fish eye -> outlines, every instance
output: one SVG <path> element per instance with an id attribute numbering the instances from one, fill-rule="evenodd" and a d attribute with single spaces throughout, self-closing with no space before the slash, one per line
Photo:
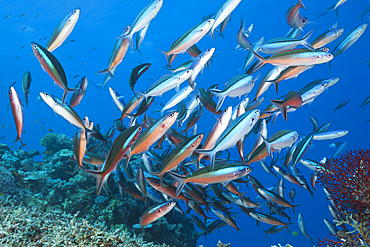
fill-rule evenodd
<path id="1" fill-rule="evenodd" d="M 316 56 L 316 59 L 319 60 L 320 60 L 321 57 L 320 56 Z"/>
<path id="2" fill-rule="evenodd" d="M 161 211 L 161 209 L 157 209 L 159 210 L 156 212 L 160 213 Z"/>
<path id="3" fill-rule="evenodd" d="M 171 204 L 171 202 L 169 202 L 168 201 L 167 206 L 170 206 Z"/>
<path id="4" fill-rule="evenodd" d="M 307 21 L 307 19 L 303 19 L 302 22 L 302 23 L 306 23 Z"/>
<path id="5" fill-rule="evenodd" d="M 208 19 L 207 23 L 211 23 L 210 19 L 209 21 Z"/>
<path id="6" fill-rule="evenodd" d="M 327 54 L 326 56 L 327 58 L 331 58 L 333 56 L 331 54 Z"/>
<path id="7" fill-rule="evenodd" d="M 253 117 L 252 120 L 252 122 L 256 119 Z"/>
<path id="8" fill-rule="evenodd" d="M 186 73 L 190 73 L 190 71 L 188 69 Z"/>
<path id="9" fill-rule="evenodd" d="M 175 115 L 172 113 L 168 116 L 173 117 Z"/>
<path id="10" fill-rule="evenodd" d="M 194 146 L 194 144 L 192 144 L 191 147 L 192 149 Z"/>
<path id="11" fill-rule="evenodd" d="M 203 29 L 200 29 L 200 32 L 203 32 Z"/>
<path id="12" fill-rule="evenodd" d="M 76 14 L 77 11 L 75 10 L 73 10 L 73 14 Z"/>

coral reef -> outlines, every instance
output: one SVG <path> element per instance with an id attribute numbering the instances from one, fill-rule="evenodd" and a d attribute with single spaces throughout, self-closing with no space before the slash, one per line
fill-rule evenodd
<path id="1" fill-rule="evenodd" d="M 5 145 L 0 145 L 0 160 L 4 166 L 4 171 L 0 169 L 0 174 L 9 174 L 14 186 L 1 186 L 8 189 L 12 187 L 15 191 L 7 194 L 16 195 L 24 207 L 36 207 L 42 211 L 63 211 L 73 215 L 79 212 L 79 216 L 90 222 L 103 222 L 109 231 L 124 230 L 132 234 L 135 232 L 133 226 L 139 222 L 139 218 L 146 208 L 143 201 L 134 198 L 125 192 L 120 196 L 117 182 L 118 176 L 112 173 L 108 180 L 104 191 L 96 198 L 96 179 L 81 170 L 75 173 L 76 163 L 68 160 L 74 155 L 70 149 L 62 149 L 58 151 L 49 151 L 42 162 L 33 162 L 32 157 L 39 152 L 14 151 Z M 151 228 L 146 230 L 145 240 L 157 243 L 165 243 L 174 246 L 196 246 L 196 242 L 200 235 L 195 229 L 192 221 L 188 218 L 183 219 L 179 213 L 175 211 L 158 221 L 153 223 Z M 53 138 L 54 142 L 66 138 Z M 137 157 L 133 156 L 131 162 L 136 162 Z M 1 182 L 5 175 L 1 175 L 0 180 L 0 187 Z M 49 148 L 56 145 L 49 144 Z M 2 188 L 0 193 L 5 194 Z M 96 169 L 92 167 L 88 169 Z"/>
<path id="2" fill-rule="evenodd" d="M 119 229 L 112 231 L 108 231 L 104 223 L 98 221 L 91 225 L 86 219 L 77 219 L 78 212 L 74 215 L 69 214 L 59 210 L 53 210 L 48 212 L 44 212 L 35 207 L 26 207 L 18 204 L 16 200 L 8 198 L 0 199 L 0 244 L 3 246 L 88 246 L 113 246 L 142 247 L 164 247 L 169 246 L 164 244 L 157 244 L 145 242 L 143 239 L 129 233 L 125 230 Z"/>
<path id="3" fill-rule="evenodd" d="M 49 153 L 53 154 L 63 149 L 67 149 L 72 150 L 72 139 L 69 137 L 63 134 L 50 133 L 46 135 L 40 140 L 40 144 L 46 148 L 46 152 Z"/>
<path id="4" fill-rule="evenodd" d="M 331 196 L 329 198 L 333 203 L 337 211 L 339 220 L 335 222 L 337 226 L 344 224 L 353 228 L 355 230 L 349 230 L 342 232 L 338 231 L 336 235 L 337 240 L 325 239 L 319 241 L 319 246 L 370 246 L 370 158 L 370 150 L 357 150 L 348 152 L 339 159 L 329 159 L 318 174 L 318 182 L 327 189 Z"/>

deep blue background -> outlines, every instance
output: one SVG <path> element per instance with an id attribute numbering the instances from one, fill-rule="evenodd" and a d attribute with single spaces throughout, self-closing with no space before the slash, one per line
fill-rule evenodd
<path id="1" fill-rule="evenodd" d="M 56 49 L 53 53 L 61 63 L 66 73 L 70 87 L 74 87 L 82 76 L 87 76 L 89 82 L 102 83 L 105 75 L 96 75 L 95 71 L 106 68 L 116 38 L 124 27 L 133 22 L 137 15 L 150 1 L 85 1 L 81 0 L 47 1 L 1 1 L 2 8 L 0 21 L 1 37 L 0 130 L 1 142 L 18 149 L 20 143 L 13 144 L 16 134 L 8 99 L 8 88 L 12 82 L 17 81 L 15 87 L 20 97 L 24 101 L 21 83 L 23 73 L 27 70 L 31 72 L 32 80 L 29 106 L 24 109 L 24 132 L 22 139 L 27 145 L 26 150 L 34 149 L 45 150 L 40 145 L 40 139 L 51 129 L 56 133 L 63 133 L 72 137 L 77 129 L 57 115 L 44 103 L 37 100 L 40 90 L 61 97 L 63 92 L 41 68 L 36 58 L 32 56 L 31 41 L 39 42 L 40 37 L 50 36 L 56 26 L 68 12 L 77 7 L 81 8 L 80 18 L 75 28 L 67 40 L 76 40 Z M 370 118 L 370 104 L 363 110 L 358 106 L 369 94 L 369 68 L 365 62 L 370 58 L 369 43 L 369 30 L 347 51 L 333 60 L 331 71 L 326 64 L 317 66 L 294 79 L 282 82 L 279 89 L 280 95 L 291 90 L 299 90 L 313 80 L 339 76 L 340 81 L 316 99 L 312 105 L 304 107 L 288 115 L 288 123 L 280 115 L 275 124 L 268 127 L 269 136 L 281 129 L 292 129 L 304 134 L 309 134 L 313 130 L 308 116 L 314 115 L 321 124 L 332 122 L 330 129 L 348 129 L 351 133 L 337 141 L 349 141 L 346 150 L 369 147 L 369 124 L 364 121 Z M 128 86 L 128 80 L 131 69 L 140 63 L 149 62 L 153 65 L 142 77 L 137 84 L 136 89 L 143 91 L 159 78 L 168 73 L 163 67 L 166 63 L 165 56 L 157 51 L 154 47 L 167 51 L 173 42 L 192 26 L 201 21 L 203 16 L 216 13 L 224 0 L 164 0 L 162 8 L 150 25 L 144 41 L 140 48 L 143 54 L 128 52 L 116 71 L 115 76 L 107 85 L 117 90 L 128 101 L 133 95 Z M 218 82 L 221 89 L 228 79 L 244 71 L 236 70 L 243 65 L 247 53 L 243 51 L 229 51 L 237 45 L 236 34 L 240 25 L 240 17 L 243 13 L 246 25 L 255 24 L 250 39 L 253 43 L 262 36 L 267 40 L 277 37 L 283 37 L 290 29 L 285 20 L 285 12 L 297 1 L 272 1 L 243 0 L 232 14 L 231 19 L 224 32 L 225 39 L 218 37 L 214 44 L 210 36 L 204 37 L 197 45 L 202 50 L 216 46 L 215 57 L 210 67 L 197 77 L 197 85 L 205 88 Z M 301 234 L 296 238 L 286 231 L 265 238 L 265 233 L 256 227 L 255 220 L 243 214 L 237 208 L 233 211 L 241 213 L 236 221 L 241 230 L 237 235 L 234 229 L 228 226 L 208 236 L 208 241 L 201 237 L 198 243 L 207 246 L 215 246 L 219 238 L 225 243 L 230 242 L 236 246 L 254 245 L 259 246 L 288 242 L 295 246 L 311 246 L 311 242 Z M 358 17 L 369 3 L 365 1 L 349 1 L 339 7 L 340 19 L 332 12 L 321 18 L 317 17 L 323 8 L 332 5 L 335 1 L 309 1 L 304 1 L 307 11 L 301 10 L 301 14 L 307 16 L 309 21 L 317 23 L 304 27 L 305 33 L 315 28 L 311 41 L 330 27 L 334 22 L 338 21 L 338 27 L 344 28 L 344 35 L 362 23 Z M 286 181 L 286 196 L 292 187 L 298 191 L 295 202 L 303 205 L 296 208 L 297 213 L 304 213 L 308 234 L 316 240 L 330 235 L 323 222 L 322 217 L 330 218 L 322 188 L 318 187 L 314 201 L 308 193 Z M 82 118 L 86 115 L 95 122 L 101 124 L 104 133 L 120 115 L 109 94 L 108 89 L 100 90 L 90 84 L 85 97 L 76 110 Z M 331 157 L 335 150 L 329 148 L 330 141 L 315 141 L 304 157 L 319 160 L 326 157 Z M 278 180 L 265 173 L 255 162 L 253 174 L 267 187 L 273 186 Z M 215 118 L 206 110 L 198 126 L 198 131 L 207 134 Z M 157 118 L 160 114 L 152 112 L 162 107 L 157 103 L 165 103 L 174 94 L 173 90 L 156 99 L 157 104 L 152 106 L 148 112 L 150 116 Z M 264 95 L 265 101 L 259 109 L 263 110 L 268 104 L 268 100 L 277 98 L 273 86 Z M 351 99 L 350 103 L 335 114 L 333 110 L 338 104 L 347 98 Z M 172 66 L 177 66 L 191 57 L 187 54 L 178 56 Z M 252 136 L 245 141 L 245 153 L 249 152 L 256 138 Z M 243 187 L 242 191 L 252 198 L 256 196 L 254 190 Z M 227 98 L 224 105 L 235 104 L 240 100 Z M 261 78 L 249 95 L 253 99 Z M 307 169 L 299 165 L 308 180 L 310 173 Z M 41 129 L 39 120 L 45 122 L 45 134 Z M 290 231 L 299 231 L 297 224 L 290 226 Z M 268 65 L 262 71 L 262 76 L 272 67 Z M 271 226 L 261 223 L 260 228 L 267 229 Z M 332 49 L 338 40 L 328 46 Z M 235 148 L 233 157 L 238 158 Z M 46 45 L 48 39 L 39 43 Z M 369 21 L 366 15 L 363 21 Z M 10 13 L 11 17 L 3 20 Z M 292 219 L 297 222 L 297 215 Z M 80 76 L 75 79 L 71 79 L 76 75 Z M 39 13 L 38 18 L 32 18 Z"/>

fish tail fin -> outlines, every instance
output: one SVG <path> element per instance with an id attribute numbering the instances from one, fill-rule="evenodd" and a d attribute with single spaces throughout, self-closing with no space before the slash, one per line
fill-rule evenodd
<path id="1" fill-rule="evenodd" d="M 289 232 L 291 232 L 288 227 L 290 225 L 295 223 L 289 222 L 291 223 L 285 223 L 284 226 L 288 231 Z"/>
<path id="2" fill-rule="evenodd" d="M 26 146 L 26 144 L 24 144 L 20 137 L 17 136 L 14 142 L 17 142 L 19 140 L 24 148 Z"/>
<path id="3" fill-rule="evenodd" d="M 209 89 L 209 91 L 213 93 L 215 96 L 219 98 L 216 106 L 216 112 L 220 109 L 224 101 L 225 97 L 222 93 L 222 91 L 217 89 Z"/>
<path id="4" fill-rule="evenodd" d="M 299 3 L 298 1 L 299 6 L 305 10 L 306 10 L 306 8 L 302 2 L 303 1 L 299 0 Z"/>
<path id="5" fill-rule="evenodd" d="M 359 105 L 362 109 L 363 111 L 364 109 L 363 105 Z"/>
<path id="6" fill-rule="evenodd" d="M 97 88 L 100 89 L 104 89 L 105 87 L 105 83 L 103 83 L 97 84 L 91 81 L 91 84 Z"/>
<path id="7" fill-rule="evenodd" d="M 88 170 L 86 170 L 84 171 L 91 175 L 96 179 L 96 196 L 98 196 L 99 195 L 102 188 L 106 182 L 108 178 L 108 176 L 107 175 L 103 175 L 100 171 Z"/>
<path id="8" fill-rule="evenodd" d="M 277 106 L 277 108 L 278 106 L 283 116 L 285 121 L 287 121 L 287 108 L 283 103 L 283 101 L 277 100 L 270 100 L 270 102 Z"/>
<path id="9" fill-rule="evenodd" d="M 66 89 L 65 88 L 62 98 L 61 106 L 63 106 L 65 102 L 66 96 L 68 94 L 68 90 Z"/>
<path id="10" fill-rule="evenodd" d="M 79 164 L 78 164 L 77 168 L 73 171 L 72 175 L 75 175 L 78 171 L 82 169 L 83 170 L 85 170 L 84 166 L 83 166 Z M 75 157 L 73 156 L 71 159 L 72 159 Z"/>
<path id="11" fill-rule="evenodd" d="M 264 58 L 254 51 L 252 50 L 249 51 L 252 52 L 258 60 L 257 64 L 256 65 L 251 72 L 252 73 L 256 72 L 258 70 L 264 65 L 266 64 L 266 62 L 265 58 Z"/>
<path id="12" fill-rule="evenodd" d="M 111 78 L 114 78 L 114 76 L 113 72 L 109 69 L 102 69 L 104 70 L 100 70 L 94 73 L 99 74 L 103 74 L 107 73 Z"/>
<path id="13" fill-rule="evenodd" d="M 302 45 L 312 50 L 314 50 L 314 49 L 308 40 L 312 34 L 314 30 L 313 28 L 311 31 L 304 36 L 301 40 L 301 45 Z"/>
<path id="14" fill-rule="evenodd" d="M 141 96 L 145 97 L 146 100 L 148 96 L 146 95 L 148 94 L 138 91 L 134 91 L 135 93 Z"/>
<path id="15" fill-rule="evenodd" d="M 272 158 L 273 158 L 272 153 L 271 143 L 267 140 L 261 135 L 262 138 L 264 143 L 265 143 L 266 149 L 268 153 L 268 155 Z"/>
<path id="16" fill-rule="evenodd" d="M 334 8 L 337 18 L 341 17 L 339 15 L 339 13 L 338 8 Z"/>
<path id="17" fill-rule="evenodd" d="M 215 43 L 215 33 L 214 35 L 215 29 L 212 28 L 211 33 L 211 37 L 214 43 Z"/>
<path id="18" fill-rule="evenodd" d="M 168 170 L 168 174 L 172 177 L 177 181 L 179 182 L 177 186 L 175 197 L 176 197 L 180 194 L 186 183 L 187 182 L 183 180 L 183 177 L 176 173 L 169 171 Z"/>
<path id="19" fill-rule="evenodd" d="M 211 169 L 213 169 L 215 161 L 215 153 L 213 149 L 209 150 L 203 149 L 197 149 L 194 151 L 200 154 L 204 154 L 202 155 L 209 157 L 210 161 L 210 165 Z"/>
<path id="20" fill-rule="evenodd" d="M 25 94 L 25 103 L 27 107 L 28 105 L 28 94 Z"/>
<path id="21" fill-rule="evenodd" d="M 302 205 L 300 204 L 294 204 L 296 205 L 292 205 L 291 210 L 292 208 L 292 210 L 295 215 L 295 207 Z"/>
<path id="22" fill-rule="evenodd" d="M 162 51 L 155 47 L 155 49 L 156 49 L 162 53 L 166 56 L 166 60 L 168 64 L 169 68 L 171 68 L 171 63 L 169 58 L 170 54 L 169 56 L 168 52 L 166 52 Z"/>

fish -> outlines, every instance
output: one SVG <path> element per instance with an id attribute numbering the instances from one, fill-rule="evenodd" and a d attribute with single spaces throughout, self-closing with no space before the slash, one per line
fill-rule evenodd
<path id="1" fill-rule="evenodd" d="M 332 157 L 334 158 L 340 154 L 346 147 L 348 143 L 348 141 L 346 141 L 342 143 L 337 149 L 334 153 Z"/>
<path id="2" fill-rule="evenodd" d="M 34 19 L 38 17 L 40 13 L 38 13 L 32 18 Z"/>
<path id="3" fill-rule="evenodd" d="M 132 71 L 129 78 L 129 86 L 131 90 L 135 93 L 134 88 L 135 85 L 137 81 L 143 74 L 144 73 L 150 68 L 151 64 L 152 63 L 143 63 L 145 64 L 141 64 L 135 67 Z"/>
<path id="4" fill-rule="evenodd" d="M 337 16 L 338 19 L 339 17 L 338 7 L 346 2 L 348 0 L 337 0 L 335 4 L 332 6 L 330 6 L 322 10 L 320 15 L 317 17 L 321 17 L 327 14 L 331 11 L 334 10 Z"/>
<path id="5" fill-rule="evenodd" d="M 176 204 L 176 202 L 172 201 L 168 201 L 170 202 L 164 202 L 156 204 L 148 208 L 143 214 L 140 218 L 140 224 L 142 228 L 143 234 L 144 236 L 144 226 L 146 226 L 162 217 L 171 211 L 172 209 Z M 158 1 L 162 1 L 160 0 L 155 0 Z"/>
<path id="6" fill-rule="evenodd" d="M 178 113 L 177 111 L 174 111 L 158 119 L 147 128 L 140 136 L 131 149 L 131 155 L 138 154 L 139 154 L 148 150 L 150 146 L 163 136 L 164 133 L 173 125 L 176 120 Z M 130 155 L 128 158 L 127 165 L 130 158 Z"/>
<path id="7" fill-rule="evenodd" d="M 294 208 L 300 204 L 294 205 L 290 204 L 287 200 L 278 194 L 270 190 L 268 190 L 264 188 L 257 188 L 258 191 L 260 195 L 261 195 L 267 200 L 275 203 L 281 206 L 288 207 L 292 209 L 293 213 L 295 213 L 295 212 Z"/>
<path id="8" fill-rule="evenodd" d="M 287 121 L 287 107 L 289 106 L 297 109 L 301 107 L 303 101 L 301 96 L 299 93 L 292 91 L 291 90 L 283 100 L 270 100 L 270 102 L 277 106 L 280 110 L 284 118 L 285 122 Z"/>
<path id="9" fill-rule="evenodd" d="M 50 52 L 51 52 L 58 48 L 68 37 L 73 30 L 79 18 L 80 12 L 80 8 L 75 8 L 77 9 L 74 9 L 63 18 L 63 19 L 57 26 L 54 30 L 47 44 L 46 49 Z"/>
<path id="10" fill-rule="evenodd" d="M 331 61 L 334 57 L 333 55 L 327 52 L 319 51 L 313 51 L 305 49 L 293 49 L 278 53 L 267 58 L 263 58 L 252 50 L 256 58 L 259 60 L 256 66 L 254 67 L 252 72 L 254 72 L 261 68 L 264 65 L 268 63 L 282 68 L 284 69 L 289 66 L 307 66 L 325 63 Z"/>
<path id="11" fill-rule="evenodd" d="M 124 101 L 123 102 L 123 97 L 125 96 L 120 96 L 118 92 L 114 89 L 110 87 L 109 88 L 109 92 L 114 102 L 120 111 L 121 112 L 122 112 L 126 105 Z"/>
<path id="12" fill-rule="evenodd" d="M 346 35 L 342 37 L 342 38 L 333 49 L 332 52 L 333 56 L 336 57 L 343 53 L 345 51 L 355 43 L 362 35 L 366 30 L 368 25 L 368 23 L 363 23 L 355 28 L 350 32 Z M 331 64 L 332 63 L 329 63 L 329 69 Z"/>
<path id="13" fill-rule="evenodd" d="M 269 215 L 261 213 L 255 212 L 250 212 L 249 214 L 250 216 L 258 221 L 260 221 L 269 224 L 279 226 L 284 226 L 290 233 L 290 231 L 288 228 L 289 224 L 290 225 L 294 223 L 284 223 L 278 219 Z"/>
<path id="14" fill-rule="evenodd" d="M 22 33 L 27 27 L 26 25 L 22 30 Z"/>
<path id="15" fill-rule="evenodd" d="M 232 97 L 232 98 L 241 96 L 247 94 L 253 89 L 255 80 L 254 81 L 254 77 L 246 74 L 241 74 L 243 75 L 237 75 L 233 77 L 227 82 L 226 87 L 224 90 L 214 89 L 209 89 L 209 91 L 217 97 L 219 98 L 219 99 L 217 103 L 216 111 L 218 111 L 221 107 L 224 101 L 224 100 L 227 96 Z"/>
<path id="16" fill-rule="evenodd" d="M 261 229 L 265 232 L 266 236 L 265 236 L 266 238 L 268 234 L 273 234 L 278 233 L 284 230 L 285 228 L 282 226 L 273 226 L 271 227 L 267 230 Z"/>
<path id="17" fill-rule="evenodd" d="M 13 117 L 15 124 L 17 132 L 17 136 L 15 140 L 15 142 L 20 141 L 23 147 L 27 146 L 24 144 L 21 138 L 21 136 L 23 129 L 24 122 L 23 117 L 23 113 L 22 109 L 21 102 L 17 93 L 14 87 L 13 86 L 14 84 L 9 87 L 9 99 Z"/>
<path id="18" fill-rule="evenodd" d="M 162 6 L 163 2 L 163 0 L 154 0 L 150 3 L 143 9 L 141 11 L 135 19 L 133 24 L 131 25 L 131 29 L 128 33 L 122 34 L 117 38 L 119 39 L 127 39 L 131 47 L 133 48 L 133 35 L 137 32 L 143 29 L 155 18 Z"/>
<path id="19" fill-rule="evenodd" d="M 98 74 L 107 73 L 109 77 L 114 78 L 114 71 L 113 69 L 117 67 L 122 61 L 125 56 L 128 49 L 129 44 L 129 40 L 124 38 L 125 39 L 118 39 L 115 44 L 112 51 L 108 64 L 108 68 L 106 69 L 100 70 L 96 72 Z M 131 27 L 127 25 L 121 33 L 122 34 L 126 34 L 130 32 L 131 31 Z M 105 87 L 106 82 L 101 86 Z"/>
<path id="20" fill-rule="evenodd" d="M 203 71 L 204 67 L 209 61 L 213 55 L 215 50 L 215 48 L 212 48 L 208 49 L 203 52 L 194 59 L 189 69 L 192 69 L 193 71 L 192 75 L 189 77 L 188 81 L 190 86 L 194 89 L 195 87 L 194 83 L 199 73 L 199 72 Z"/>
<path id="21" fill-rule="evenodd" d="M 27 107 L 28 105 L 28 95 L 30 91 L 31 81 L 32 81 L 31 77 L 31 73 L 28 71 L 27 71 L 23 74 L 22 81 L 22 88 L 25 95 L 25 101 Z"/>
<path id="22" fill-rule="evenodd" d="M 251 166 L 247 166 L 240 163 L 224 163 L 220 164 L 216 164 L 213 168 L 210 166 L 205 167 L 196 171 L 191 175 L 184 177 L 171 171 L 168 171 L 168 174 L 174 178 L 178 183 L 176 192 L 176 196 L 180 194 L 186 183 L 191 182 L 197 184 L 202 184 L 206 185 L 211 184 L 224 182 L 228 182 L 245 176 L 249 174 L 252 170 Z"/>
<path id="23" fill-rule="evenodd" d="M 347 130 L 336 130 L 332 131 L 322 131 L 314 134 L 313 139 L 314 140 L 329 140 L 339 138 L 347 135 L 350 132 Z"/>
<path id="24" fill-rule="evenodd" d="M 151 96 L 160 96 L 164 93 L 174 88 L 178 88 L 182 82 L 186 80 L 192 75 L 193 71 L 194 70 L 190 69 L 188 70 L 181 71 L 171 74 L 167 75 L 163 77 L 157 81 L 148 88 L 147 92 L 140 92 L 136 91 L 137 94 L 146 98 L 150 97 Z"/>
<path id="25" fill-rule="evenodd" d="M 301 0 L 299 0 L 297 3 L 289 8 L 286 13 L 286 18 L 287 24 L 293 28 L 303 30 L 303 28 L 307 23 L 308 22 L 306 17 L 301 16 L 299 12 L 300 8 L 306 9 Z"/>
<path id="26" fill-rule="evenodd" d="M 111 147 L 108 155 L 102 166 L 101 171 L 90 170 L 84 169 L 84 171 L 96 178 L 97 185 L 96 188 L 96 195 L 98 196 L 102 188 L 106 182 L 111 172 L 115 171 L 118 164 L 123 157 L 129 150 L 133 144 L 137 141 L 137 139 L 143 128 L 142 125 L 136 125 L 129 128 L 124 131 L 116 138 Z"/>
<path id="27" fill-rule="evenodd" d="M 212 128 L 208 134 L 206 139 L 202 147 L 204 149 L 212 149 L 215 145 L 217 141 L 222 134 L 226 129 L 229 123 L 231 117 L 232 111 L 232 107 L 228 106 L 222 113 L 215 123 Z M 197 159 L 196 157 L 197 163 L 197 169 L 199 168 L 199 164 L 201 159 L 206 155 L 202 154 L 198 154 Z"/>
<path id="28" fill-rule="evenodd" d="M 229 215 L 224 213 L 224 212 L 217 210 L 213 208 L 211 208 L 211 211 L 218 217 L 223 221 L 227 223 L 229 225 L 236 229 L 237 232 L 243 229 L 238 228 L 236 223 L 234 219 Z"/>
<path id="29" fill-rule="evenodd" d="M 87 140 L 85 132 L 83 129 L 78 129 L 77 133 L 74 135 L 73 140 L 73 150 L 74 158 L 78 165 L 73 174 L 75 174 L 79 169 L 83 170 L 85 169 L 83 164 L 82 163 L 86 152 L 86 148 L 88 140 Z"/>
<path id="30" fill-rule="evenodd" d="M 343 34 L 344 29 L 342 28 L 339 28 L 335 29 L 330 29 L 317 37 L 311 42 L 311 44 L 314 49 L 319 49 L 332 42 L 338 38 Z"/>
<path id="31" fill-rule="evenodd" d="M 266 148 L 270 157 L 272 158 L 272 149 L 276 150 L 280 150 L 284 148 L 292 146 L 298 139 L 298 133 L 297 131 L 285 130 L 281 130 L 277 132 L 270 138 L 271 140 L 267 141 L 265 137 L 261 136 L 266 146 Z"/>
<path id="32" fill-rule="evenodd" d="M 249 53 L 242 68 L 240 68 L 240 70 L 242 69 L 246 70 L 248 65 L 253 61 L 255 57 L 253 53 L 251 52 L 249 52 Z M 257 52 L 261 49 L 260 48 L 264 41 L 264 39 L 262 36 L 260 39 L 253 44 L 252 49 L 254 52 L 259 53 Z"/>
<path id="33" fill-rule="evenodd" d="M 5 15 L 4 20 L 5 20 L 11 17 L 11 14 L 10 14 L 6 16 Z"/>
<path id="34" fill-rule="evenodd" d="M 170 59 L 171 54 L 172 55 L 176 55 L 184 53 L 195 44 L 205 36 L 211 29 L 215 21 L 216 20 L 211 17 L 206 18 L 201 22 L 196 25 L 187 31 L 174 42 L 171 46 L 169 51 L 165 52 L 161 51 L 162 50 L 156 49 L 158 50 L 164 54 L 168 63 L 169 67 L 171 67 L 171 64 L 174 58 Z"/>
<path id="35" fill-rule="evenodd" d="M 53 95 L 44 92 L 40 92 L 40 95 L 44 102 L 50 106 L 53 111 L 65 119 L 73 125 L 79 128 L 84 130 L 86 134 L 87 133 L 93 132 L 93 131 L 85 127 L 85 124 L 84 124 L 79 116 L 72 107 L 70 107 L 66 102 L 63 106 L 61 100 Z"/>
<path id="36" fill-rule="evenodd" d="M 74 92 L 71 97 L 70 102 L 70 106 L 73 107 L 77 106 L 82 100 L 86 92 L 88 84 L 87 78 L 85 77 L 83 77 L 79 82 L 76 87 L 77 88 L 81 89 L 80 90 L 79 92 Z"/>
<path id="37" fill-rule="evenodd" d="M 245 50 L 250 50 L 252 49 L 252 45 L 248 38 L 248 34 L 249 35 L 247 30 L 245 30 L 244 20 L 243 19 L 243 15 L 241 18 L 241 26 L 237 33 L 237 39 L 238 45 L 236 48 L 236 49 L 240 47 Z"/>
<path id="38" fill-rule="evenodd" d="M 216 109 L 217 105 L 216 104 L 210 95 L 207 89 L 207 92 L 204 88 L 200 87 L 199 86 L 197 95 L 199 98 L 199 100 L 204 107 L 211 112 L 217 115 L 221 114 L 222 111 L 219 109 L 217 112 Z"/>
<path id="39" fill-rule="evenodd" d="M 140 96 L 133 96 L 127 103 L 121 111 L 121 117 L 115 121 L 119 120 L 122 124 L 124 118 L 127 117 L 131 118 L 131 113 L 145 98 L 146 97 L 142 96 L 138 95 Z M 115 101 L 115 98 L 117 101 L 119 97 L 123 97 L 121 96 L 116 97 L 116 93 L 113 100 Z M 112 93 L 114 93 L 113 91 L 109 91 L 111 92 L 111 96 L 113 97 Z M 121 107 L 122 106 L 118 106 L 119 110 Z M 115 103 L 118 104 L 119 102 Z"/>
<path id="40" fill-rule="evenodd" d="M 141 55 L 142 55 L 141 50 L 140 52 L 139 48 L 142 43 L 144 39 L 150 23 L 148 23 L 144 28 L 140 30 L 136 36 L 136 43 L 135 50 L 131 51 L 132 54 L 134 51 L 138 51 L 140 54 Z"/>
<path id="41" fill-rule="evenodd" d="M 18 16 L 19 18 L 25 16 L 27 14 L 22 14 Z"/>
<path id="42" fill-rule="evenodd" d="M 370 5 L 368 5 L 363 12 L 358 18 L 361 18 L 361 22 L 362 21 L 364 16 L 368 13 L 370 12 Z"/>
<path id="43" fill-rule="evenodd" d="M 210 166 L 212 167 L 214 166 L 215 156 L 217 152 L 221 151 L 234 146 L 240 139 L 251 131 L 253 127 L 257 122 L 260 115 L 260 110 L 257 109 L 252 111 L 244 113 L 233 121 L 226 129 L 222 134 L 217 141 L 215 145 L 212 149 L 198 149 L 194 152 L 210 157 Z"/>
<path id="44" fill-rule="evenodd" d="M 192 155 L 193 151 L 199 146 L 204 136 L 204 134 L 197 134 L 188 139 L 188 140 L 181 143 L 169 153 L 167 157 L 162 164 L 162 166 L 161 170 L 157 172 L 151 173 L 151 175 L 160 177 L 161 184 L 163 184 L 163 174 L 167 172 L 168 171 L 176 169 L 179 164 L 191 155 Z"/>
<path id="45" fill-rule="evenodd" d="M 42 67 L 49 75 L 59 87 L 61 87 L 64 91 L 63 97 L 62 98 L 61 105 L 63 106 L 66 97 L 68 93 L 75 91 L 80 91 L 80 89 L 70 88 L 68 88 L 68 85 L 66 76 L 63 68 L 58 60 L 46 49 L 40 45 L 32 41 L 31 45 L 34 53 L 36 57 L 40 63 Z"/>
<path id="46" fill-rule="evenodd" d="M 370 103 L 370 95 L 366 97 L 361 104 L 362 105 L 358 105 L 364 110 L 364 106 L 365 106 Z"/>
<path id="47" fill-rule="evenodd" d="M 350 99 L 345 99 L 347 100 L 343 100 L 335 109 L 333 109 L 335 112 L 335 114 L 337 110 L 342 108 L 350 102 Z"/>
<path id="48" fill-rule="evenodd" d="M 242 0 L 226 0 L 216 13 L 214 18 L 214 22 L 210 30 L 211 32 L 212 39 L 215 40 L 214 33 L 215 29 L 225 20 L 238 5 L 241 1 Z"/>
<path id="49" fill-rule="evenodd" d="M 309 236 L 307 232 L 304 219 L 302 213 L 299 213 L 298 218 L 298 225 L 300 230 L 303 235 L 311 241 L 313 245 L 315 245 L 312 239 L 315 239 L 310 237 Z"/>
<path id="50" fill-rule="evenodd" d="M 305 46 L 309 49 L 314 50 L 313 46 L 312 46 L 308 40 L 311 36 L 313 32 L 313 30 L 310 31 L 310 32 L 306 34 L 303 38 L 299 39 L 283 38 L 277 38 L 270 40 L 266 42 L 260 47 L 259 51 L 266 54 L 274 54 L 285 51 L 286 50 L 292 49 L 299 45 Z"/>
<path id="51" fill-rule="evenodd" d="M 137 174 L 137 184 L 140 190 L 144 197 L 144 200 L 146 206 L 147 204 L 147 190 L 145 182 L 146 181 L 143 170 L 140 166 L 138 173 Z"/>
<path id="52" fill-rule="evenodd" d="M 165 104 L 161 110 L 161 116 L 163 116 L 163 112 L 166 110 L 175 106 L 183 100 L 187 98 L 192 91 L 193 93 L 193 88 L 189 85 L 185 87 L 178 92 Z"/>

